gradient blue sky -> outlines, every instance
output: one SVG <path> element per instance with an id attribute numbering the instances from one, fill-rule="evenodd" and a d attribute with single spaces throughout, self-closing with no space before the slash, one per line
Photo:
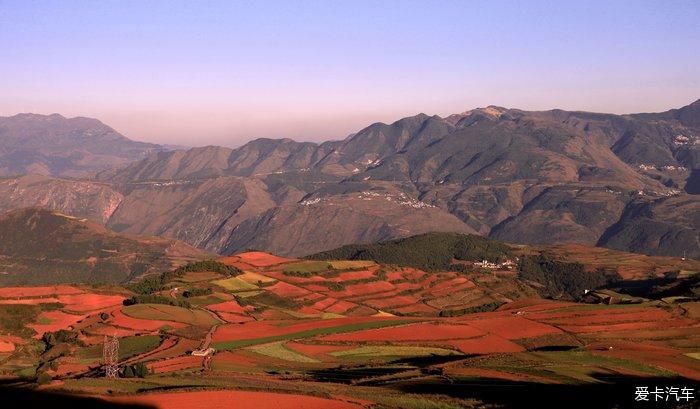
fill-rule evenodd
<path id="1" fill-rule="evenodd" d="M 214 144 L 234 146 L 254 137 L 289 137 L 299 140 L 339 139 L 375 121 L 388 122 L 421 112 L 444 115 L 491 104 L 526 109 L 562 108 L 622 113 L 665 110 L 685 105 L 700 98 L 700 1 L 342 1 L 58 1 L 0 0 L 0 115 L 30 112 L 96 117 L 135 140 L 196 145 Z"/>

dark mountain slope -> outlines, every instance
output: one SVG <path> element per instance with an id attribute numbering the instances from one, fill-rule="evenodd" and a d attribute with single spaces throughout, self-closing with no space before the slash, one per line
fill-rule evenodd
<path id="1" fill-rule="evenodd" d="M 700 197 L 693 195 L 664 198 L 651 202 L 647 201 L 633 202 L 625 210 L 620 220 L 605 231 L 597 244 L 610 248 L 656 255 L 675 256 L 685 255 L 690 258 L 700 259 Z"/>
<path id="2" fill-rule="evenodd" d="M 196 259 L 206 258 L 208 254 L 180 242 L 161 238 L 130 237 L 118 235 L 93 222 L 38 208 L 18 209 L 0 216 L 0 284 L 37 284 L 75 282 L 87 282 L 120 283 L 147 272 L 154 272 Z"/>
<path id="3" fill-rule="evenodd" d="M 442 271 L 449 270 L 455 260 L 465 261 L 498 260 L 504 260 L 513 256 L 513 249 L 507 244 L 475 235 L 469 235 L 450 233 L 428 233 L 395 240 L 384 241 L 370 244 L 354 244 L 311 255 L 307 258 L 321 260 L 371 260 L 384 264 L 391 264 L 419 268 L 428 271 Z"/>

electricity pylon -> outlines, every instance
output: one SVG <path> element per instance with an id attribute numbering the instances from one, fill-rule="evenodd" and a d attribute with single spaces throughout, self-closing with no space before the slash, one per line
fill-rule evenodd
<path id="1" fill-rule="evenodd" d="M 119 339 L 115 336 L 111 336 L 105 335 L 104 339 L 103 352 L 103 362 L 105 370 L 105 374 L 107 378 L 117 378 L 118 374 Z"/>

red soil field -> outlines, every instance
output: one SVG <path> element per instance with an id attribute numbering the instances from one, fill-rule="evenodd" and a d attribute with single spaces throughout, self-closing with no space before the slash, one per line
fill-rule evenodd
<path id="1" fill-rule="evenodd" d="M 405 268 L 395 271 L 391 271 L 387 272 L 387 281 L 397 281 L 408 280 L 415 281 L 423 279 L 427 275 L 423 271 L 411 268 Z"/>
<path id="2" fill-rule="evenodd" d="M 192 409 L 196 408 L 215 409 L 282 409 L 287 408 L 310 409 L 361 409 L 364 405 L 341 400 L 334 400 L 303 395 L 282 394 L 266 392 L 232 391 L 206 391 L 136 395 L 132 396 L 109 398 L 110 401 L 124 403 L 153 405 L 157 408 L 166 409 Z"/>
<path id="3" fill-rule="evenodd" d="M 15 344 L 11 342 L 7 341 L 0 340 L 0 353 L 13 352 L 15 349 Z"/>
<path id="4" fill-rule="evenodd" d="M 322 313 L 322 311 L 317 309 L 315 309 L 309 306 L 305 306 L 301 308 L 296 311 L 303 314 L 312 315 L 317 315 Z"/>
<path id="5" fill-rule="evenodd" d="M 299 302 L 318 301 L 326 298 L 326 296 L 322 294 L 318 293 L 311 293 L 295 299 Z"/>
<path id="6" fill-rule="evenodd" d="M 247 263 L 241 262 L 242 261 L 237 261 L 238 259 L 236 256 L 235 261 L 229 260 L 229 258 L 220 259 L 221 262 L 227 265 L 236 267 L 244 271 L 254 270 L 256 268 L 255 267 Z"/>
<path id="7" fill-rule="evenodd" d="M 440 278 L 435 275 L 431 275 L 420 281 L 419 282 L 422 288 L 426 288 L 427 289 L 436 282 L 438 282 Z"/>
<path id="8" fill-rule="evenodd" d="M 289 321 L 253 321 L 242 324 L 226 324 L 218 327 L 213 337 L 214 342 L 224 341 L 248 339 L 289 334 L 319 328 L 327 328 L 349 324 L 376 321 L 381 321 L 383 318 L 369 317 L 353 317 L 351 318 L 344 318 L 320 320 L 310 320 L 295 322 L 289 325 Z"/>
<path id="9" fill-rule="evenodd" d="M 132 336 L 142 332 L 144 332 L 144 330 L 137 331 L 132 329 L 123 328 L 119 328 L 109 325 L 100 325 L 91 327 L 87 331 L 87 333 L 100 337 L 99 343 L 101 343 L 104 335 L 107 335 L 119 337 Z"/>
<path id="10" fill-rule="evenodd" d="M 354 302 L 372 298 L 379 298 L 396 295 L 398 292 L 393 286 L 389 290 L 380 288 L 364 292 L 349 288 L 350 286 L 341 291 L 330 291 L 327 287 L 323 292 L 328 296 L 340 299 L 352 300 Z M 380 282 L 379 287 L 384 287 L 384 285 L 392 285 L 387 282 Z M 356 284 L 359 285 L 368 285 L 366 284 Z"/>
<path id="11" fill-rule="evenodd" d="M 283 263 L 291 262 L 292 261 L 296 261 L 296 259 L 285 258 L 277 256 L 268 253 L 262 252 L 253 251 L 237 254 L 236 256 L 242 261 L 256 267 L 266 267 Z"/>
<path id="12" fill-rule="evenodd" d="M 62 295 L 58 296 L 58 301 L 66 305 L 66 310 L 81 312 L 84 312 L 103 309 L 110 307 L 121 305 L 125 297 L 118 295 L 107 295 L 87 293 L 82 294 L 68 295 Z"/>
<path id="13" fill-rule="evenodd" d="M 13 299 L 0 299 L 0 305 L 16 304 L 31 305 L 46 303 L 58 303 L 60 299 L 53 297 L 44 297 L 42 298 L 35 298 Z"/>
<path id="14" fill-rule="evenodd" d="M 312 308 L 320 310 L 324 310 L 332 305 L 338 301 L 337 299 L 330 297 L 328 297 L 324 299 L 315 303 L 311 306 Z"/>
<path id="15" fill-rule="evenodd" d="M 439 289 L 430 289 L 425 292 L 432 297 L 437 297 L 450 296 L 461 291 L 469 290 L 475 288 L 475 284 L 469 281 L 463 283 L 457 284 Z"/>
<path id="16" fill-rule="evenodd" d="M 342 282 L 350 280 L 355 280 L 375 278 L 377 277 L 373 274 L 376 270 L 367 270 L 351 271 L 345 272 L 340 274 L 336 277 L 331 278 L 329 281 Z"/>
<path id="17" fill-rule="evenodd" d="M 32 297 L 40 297 L 54 295 L 77 294 L 82 293 L 83 291 L 75 287 L 64 285 L 59 285 L 55 286 L 31 287 L 6 287 L 0 288 L 0 298 L 9 298 Z"/>
<path id="18" fill-rule="evenodd" d="M 206 308 L 212 311 L 221 312 L 236 313 L 241 314 L 245 314 L 246 310 L 235 301 L 229 301 L 221 303 L 208 305 Z"/>
<path id="19" fill-rule="evenodd" d="M 220 318 L 229 323 L 242 323 L 255 320 L 254 318 L 246 315 L 242 315 L 234 313 L 221 312 L 217 312 L 217 314 Z"/>
<path id="20" fill-rule="evenodd" d="M 0 342 L 11 343 L 15 345 L 23 345 L 27 342 L 24 339 L 18 336 L 8 335 L 0 335 Z"/>
<path id="21" fill-rule="evenodd" d="M 299 287 L 292 285 L 282 281 L 278 281 L 276 284 L 266 287 L 266 291 L 267 290 L 281 297 L 300 297 L 308 294 L 309 290 Z"/>
<path id="22" fill-rule="evenodd" d="M 38 333 L 33 338 L 40 339 L 45 332 L 53 332 L 62 329 L 66 329 L 86 317 L 85 315 L 76 315 L 64 313 L 63 311 L 58 310 L 56 311 L 41 312 L 40 318 L 51 320 L 51 324 L 42 324 L 34 323 L 26 326 L 33 329 Z"/>
<path id="23" fill-rule="evenodd" d="M 363 295 L 367 294 L 383 292 L 387 291 L 394 290 L 394 286 L 390 283 L 385 281 L 376 281 L 378 282 L 373 282 L 356 284 L 347 286 L 345 290 L 341 293 L 345 293 L 347 297 L 348 296 Z"/>
<path id="24" fill-rule="evenodd" d="M 387 280 L 391 282 L 393 281 L 397 281 L 405 279 L 405 278 L 402 271 L 391 271 L 387 273 Z"/>
<path id="25" fill-rule="evenodd" d="M 424 288 L 421 284 L 409 282 L 404 282 L 400 283 L 395 283 L 394 285 L 397 291 L 402 292 L 408 290 L 421 290 Z"/>
<path id="26" fill-rule="evenodd" d="M 303 287 L 308 290 L 310 291 L 317 292 L 328 292 L 329 290 L 327 286 L 316 284 L 304 284 Z"/>
<path id="27" fill-rule="evenodd" d="M 349 301 L 356 303 L 363 303 L 368 300 L 379 299 L 385 299 L 394 297 L 398 296 L 401 291 L 395 288 L 394 290 L 383 292 L 377 293 L 373 293 L 368 295 L 351 297 L 345 300 Z"/>
<path id="28" fill-rule="evenodd" d="M 532 338 L 548 334 L 563 332 L 557 328 L 534 321 L 528 320 L 518 316 L 503 316 L 501 317 L 474 319 L 467 318 L 462 321 L 479 329 L 499 336 L 508 339 L 513 339 Z M 484 315 L 479 316 L 484 318 Z"/>
<path id="29" fill-rule="evenodd" d="M 485 334 L 484 332 L 471 326 L 467 325 L 438 324 L 434 323 L 418 323 L 396 327 L 366 330 L 347 333 L 333 334 L 319 338 L 324 341 L 343 342 L 395 341 L 428 341 L 471 338 L 481 336 Z"/>
<path id="30" fill-rule="evenodd" d="M 435 292 L 446 289 L 449 290 L 453 289 L 459 286 L 464 284 L 471 283 L 471 287 L 475 286 L 473 282 L 472 284 L 467 278 L 463 277 L 454 277 L 456 278 L 449 279 L 436 284 L 430 288 L 430 292 Z"/>
<path id="31" fill-rule="evenodd" d="M 386 309 L 392 307 L 398 307 L 410 305 L 413 305 L 419 302 L 415 297 L 407 296 L 395 296 L 397 297 L 392 297 L 377 299 L 373 299 L 365 300 L 364 303 L 369 306 L 374 308 L 381 309 Z"/>
<path id="32" fill-rule="evenodd" d="M 143 331 L 155 331 L 165 326 L 177 329 L 178 328 L 184 328 L 187 324 L 171 321 L 153 320 L 137 319 L 124 315 L 122 311 L 119 309 L 112 312 L 113 318 L 112 322 L 114 326 Z"/>
<path id="33" fill-rule="evenodd" d="M 185 369 L 201 367 L 203 359 L 204 358 L 190 355 L 185 355 L 151 363 L 147 365 L 149 369 L 152 369 L 156 373 L 172 372 Z"/>
<path id="34" fill-rule="evenodd" d="M 398 308 L 392 308 L 392 310 L 403 314 L 433 314 L 437 312 L 437 309 L 434 308 L 422 303 L 416 303 L 416 304 Z"/>
<path id="35" fill-rule="evenodd" d="M 213 363 L 218 363 L 227 364 L 250 368 L 256 368 L 260 363 L 255 359 L 239 353 L 237 352 L 225 351 L 223 352 L 218 352 L 214 355 L 213 359 Z"/>
<path id="36" fill-rule="evenodd" d="M 522 347 L 508 340 L 498 336 L 492 335 L 486 335 L 486 336 L 470 339 L 454 341 L 449 341 L 449 344 L 456 347 L 466 354 L 481 354 L 500 353 L 519 352 L 525 350 Z"/>
<path id="37" fill-rule="evenodd" d="M 342 314 L 352 308 L 357 307 L 357 304 L 341 300 L 326 309 L 325 308 L 325 312 L 340 314 Z"/>

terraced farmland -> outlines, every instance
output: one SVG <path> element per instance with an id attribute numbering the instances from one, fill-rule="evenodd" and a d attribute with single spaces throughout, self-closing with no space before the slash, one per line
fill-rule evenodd
<path id="1" fill-rule="evenodd" d="M 38 370 L 59 381 L 54 384 L 57 390 L 120 394 L 175 389 L 210 388 L 221 390 L 266 390 L 302 396 L 324 396 L 336 408 L 339 401 L 367 409 L 377 402 L 390 408 L 461 407 L 480 402 L 475 388 L 457 389 L 462 384 L 525 385 L 601 385 L 601 377 L 700 381 L 699 303 L 682 299 L 623 305 L 588 304 L 541 299 L 532 288 L 507 275 L 485 272 L 427 272 L 416 269 L 362 262 L 310 262 L 278 258 L 257 252 L 221 259 L 228 264 L 246 267 L 243 274 L 229 279 L 205 272 L 191 272 L 175 278 L 158 292 L 161 302 L 187 302 L 190 307 L 161 304 L 121 305 L 130 293 L 119 289 L 93 291 L 89 288 L 61 286 L 0 291 L 0 307 L 16 308 L 22 318 L 12 332 L 9 320 L 0 320 L 5 328 L 0 336 L 0 356 L 3 374 L 32 377 Z M 146 379 L 99 380 L 103 336 L 118 336 L 120 347 L 119 360 L 122 368 L 139 363 L 147 365 Z M 44 332 L 66 329 L 66 334 L 54 335 L 46 353 L 32 357 L 26 351 L 44 349 Z M 411 392 L 426 385 L 442 388 L 442 395 Z M 195 356 L 191 352 L 215 348 L 205 356 Z M 199 295 L 185 297 L 185 290 Z"/>

